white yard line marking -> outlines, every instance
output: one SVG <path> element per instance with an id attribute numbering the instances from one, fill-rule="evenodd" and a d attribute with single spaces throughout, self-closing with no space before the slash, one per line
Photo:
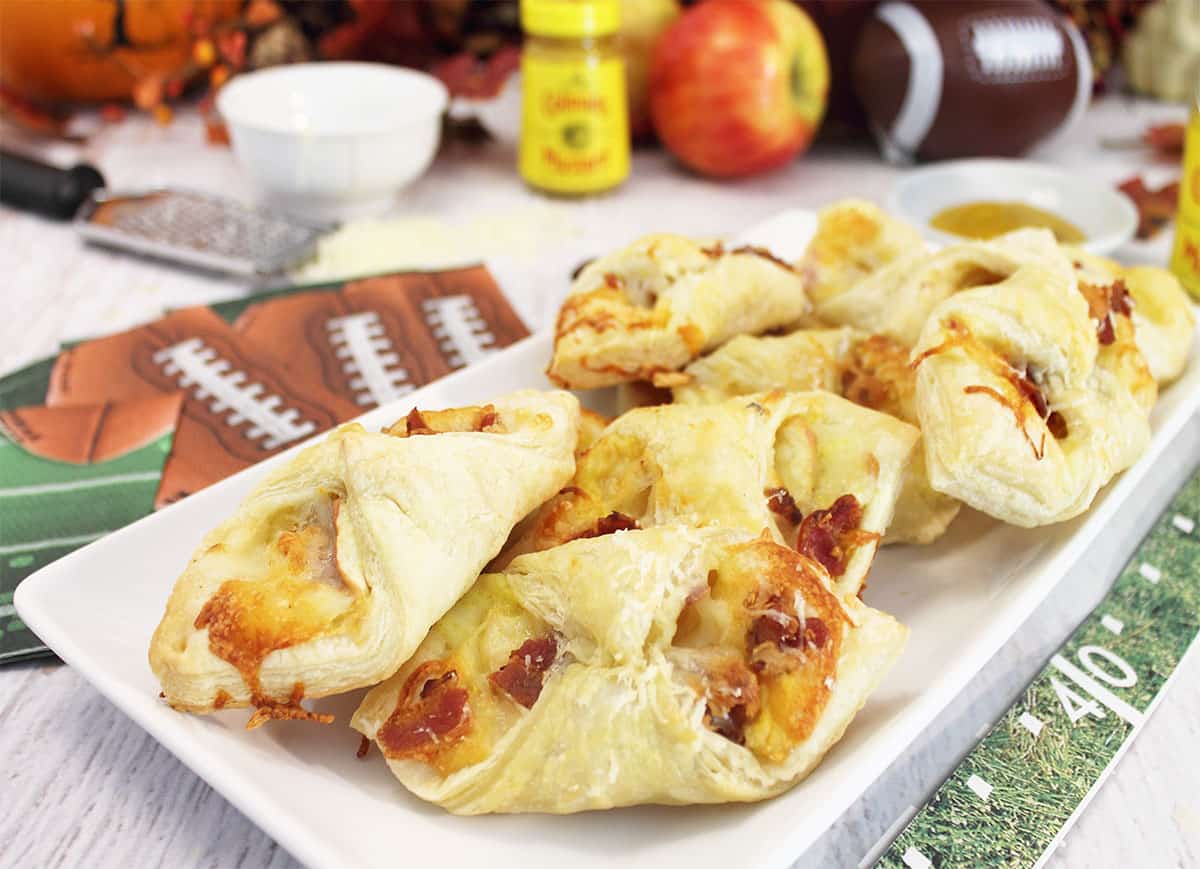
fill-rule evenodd
<path id="1" fill-rule="evenodd" d="M 431 298 L 422 303 L 426 321 L 451 367 L 458 368 L 480 361 L 495 350 L 495 338 L 488 328 L 471 296 L 463 294 Z"/>
<path id="2" fill-rule="evenodd" d="M 1018 723 L 1034 736 L 1035 738 L 1039 736 L 1044 726 L 1043 722 L 1035 716 L 1028 712 L 1022 712 L 1018 719 Z"/>
<path id="3" fill-rule="evenodd" d="M 153 357 L 167 376 L 172 377 L 197 400 L 210 401 L 210 410 L 215 414 L 228 413 L 226 423 L 234 427 L 250 422 L 246 435 L 250 440 L 261 440 L 263 449 L 271 450 L 315 432 L 317 424 L 300 418 L 300 410 L 283 407 L 282 396 L 266 394 L 263 384 L 248 381 L 246 373 L 234 369 L 232 364 L 198 338 L 192 338 L 158 351 Z"/>
<path id="4" fill-rule="evenodd" d="M 118 485 L 128 483 L 157 481 L 161 474 L 156 471 L 147 471 L 78 480 L 10 487 L 0 489 L 0 498 L 45 494 L 78 490 L 110 485 Z"/>
<path id="5" fill-rule="evenodd" d="M 1144 720 L 1144 715 L 1129 704 L 1111 692 L 1103 685 L 1061 655 L 1057 654 L 1051 658 L 1051 664 L 1062 673 L 1088 692 L 1094 698 L 1131 725 L 1140 726 Z"/>
<path id="6" fill-rule="evenodd" d="M 978 796 L 982 800 L 987 802 L 993 789 L 992 786 L 977 775 L 973 774 L 966 780 L 966 786 Z"/>
<path id="7" fill-rule="evenodd" d="M 100 532 L 57 538 L 50 538 L 25 543 L 11 544 L 0 546 L 0 555 L 19 553 L 70 545 L 81 545 L 99 538 L 111 532 L 106 530 Z"/>
<path id="8" fill-rule="evenodd" d="M 1194 520 L 1180 514 L 1175 514 L 1172 518 L 1172 525 L 1177 529 L 1185 534 L 1191 534 L 1195 528 L 1195 524 Z"/>
<path id="9" fill-rule="evenodd" d="M 914 847 L 910 846 L 901 857 L 903 863 L 911 869 L 931 869 L 932 865 L 931 861 L 923 854 Z"/>
<path id="10" fill-rule="evenodd" d="M 1101 625 L 1116 636 L 1122 633 L 1124 625 L 1122 621 L 1110 615 L 1106 614 L 1101 617 Z"/>
<path id="11" fill-rule="evenodd" d="M 1158 583 L 1161 578 L 1161 572 L 1158 568 L 1146 563 L 1142 563 L 1138 569 L 1138 573 L 1145 579 L 1153 584 Z"/>
<path id="12" fill-rule="evenodd" d="M 358 405 L 385 404 L 414 390 L 405 369 L 397 367 L 400 359 L 389 339 L 377 312 L 368 311 L 329 319 L 326 324 L 330 342 L 338 358 L 344 360 L 343 371 L 352 377 L 349 387 L 355 391 L 355 400 Z"/>
<path id="13" fill-rule="evenodd" d="M 897 837 L 901 831 L 917 812 L 916 806 L 909 805 L 892 823 L 858 864 L 857 869 L 865 869 L 874 865 Z"/>

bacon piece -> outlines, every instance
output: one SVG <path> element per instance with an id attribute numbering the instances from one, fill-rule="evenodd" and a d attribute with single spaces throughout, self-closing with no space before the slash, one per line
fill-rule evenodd
<path id="1" fill-rule="evenodd" d="M 360 738 L 360 743 L 356 751 L 356 758 L 361 759 L 365 758 L 365 757 L 369 751 L 371 743 L 369 738 L 365 735 Z"/>
<path id="2" fill-rule="evenodd" d="M 756 718 L 760 710 L 759 685 L 755 673 L 739 658 L 731 658 L 707 670 L 705 683 L 707 700 L 703 722 L 707 728 L 741 746 L 745 741 L 744 726 Z"/>
<path id="3" fill-rule="evenodd" d="M 406 435 L 426 435 L 435 434 L 435 432 L 426 422 L 419 409 L 413 407 L 406 419 Z"/>
<path id="4" fill-rule="evenodd" d="M 408 677 L 395 709 L 377 732 L 376 739 L 386 757 L 395 759 L 408 758 L 427 760 L 464 737 L 469 730 L 471 719 L 468 691 L 458 685 L 457 674 L 445 661 L 433 660 L 423 663 Z"/>
<path id="5" fill-rule="evenodd" d="M 494 406 L 488 404 L 483 406 L 474 406 L 422 412 L 415 407 L 404 419 L 384 429 L 384 433 L 399 437 L 457 432 L 498 432 L 503 434 L 506 430 Z"/>
<path id="6" fill-rule="evenodd" d="M 862 517 L 862 507 L 852 494 L 841 495 L 828 509 L 814 511 L 804 518 L 798 530 L 796 546 L 797 551 L 821 564 L 833 578 L 843 575 L 852 550 L 864 540 L 864 533 L 858 530 Z"/>
<path id="7" fill-rule="evenodd" d="M 639 525 L 635 519 L 618 511 L 614 511 L 594 522 L 593 526 L 572 536 L 570 540 L 595 538 L 619 531 L 639 529 Z"/>
<path id="8" fill-rule="evenodd" d="M 1064 417 L 1059 412 L 1055 411 L 1050 414 L 1046 420 L 1047 427 L 1051 433 L 1056 439 L 1061 440 L 1069 436 L 1069 431 L 1068 426 Z"/>
<path id="9" fill-rule="evenodd" d="M 495 672 L 489 675 L 489 682 L 496 688 L 506 693 L 515 701 L 526 708 L 531 708 L 539 697 L 543 686 L 545 674 L 554 662 L 557 655 L 557 639 L 552 634 L 528 640 L 510 654 L 508 662 Z"/>
<path id="10" fill-rule="evenodd" d="M 786 488 L 782 487 L 766 488 L 763 492 L 767 499 L 767 507 L 774 513 L 793 525 L 800 523 L 803 518 L 803 514 Z"/>
<path id="11" fill-rule="evenodd" d="M 1119 279 L 1109 286 L 1109 305 L 1112 310 L 1127 317 L 1132 317 L 1133 299 L 1123 279 Z"/>
<path id="12" fill-rule="evenodd" d="M 1097 337 L 1100 344 L 1104 346 L 1111 345 L 1116 339 L 1115 331 L 1113 325 L 1111 315 L 1107 315 L 1100 320 L 1097 326 Z"/>

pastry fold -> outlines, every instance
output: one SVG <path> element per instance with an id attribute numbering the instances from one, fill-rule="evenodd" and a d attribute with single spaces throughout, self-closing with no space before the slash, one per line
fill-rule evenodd
<path id="1" fill-rule="evenodd" d="M 1151 374 L 1159 385 L 1166 385 L 1179 377 L 1185 368 L 1194 338 L 1195 316 L 1192 303 L 1176 277 L 1166 269 L 1149 266 L 1125 267 L 1112 260 L 1094 255 L 1080 248 L 1067 247 L 1063 250 L 1074 262 L 1079 283 L 1097 286 L 1110 286 L 1120 280 L 1129 297 L 1136 344 L 1147 362 Z"/>
<path id="2" fill-rule="evenodd" d="M 748 539 L 729 529 L 665 526 L 583 539 L 514 560 L 502 574 L 487 574 L 433 630 L 416 654 L 396 675 L 367 694 L 351 725 L 378 744 L 395 776 L 414 794 L 458 814 L 529 812 L 565 813 L 646 803 L 679 804 L 758 800 L 777 794 L 803 778 L 837 740 L 901 651 L 908 631 L 895 620 L 834 589 L 820 565 L 768 539 Z"/>
<path id="3" fill-rule="evenodd" d="M 556 384 L 570 388 L 593 388 L 637 380 L 651 381 L 682 368 L 685 364 L 737 334 L 761 332 L 795 322 L 810 309 L 800 277 L 789 265 L 754 247 L 726 249 L 718 242 L 707 246 L 676 235 L 660 234 L 646 237 L 625 248 L 595 260 L 581 271 L 558 316 L 553 354 L 547 373 Z"/>
<path id="4" fill-rule="evenodd" d="M 1023 266 L 1004 282 L 959 293 L 936 307 L 914 352 L 917 369 L 916 401 L 932 486 L 1006 522 L 1029 527 L 1070 519 L 1088 508 L 1100 487 L 1139 457 L 1150 439 L 1148 415 L 1156 394 L 1156 384 L 1135 341 L 1128 303 L 1119 287 L 1077 284 L 1068 262 L 1066 277 L 1062 268 L 1047 269 L 1038 264 Z"/>
<path id="5" fill-rule="evenodd" d="M 816 312 L 822 319 L 834 324 L 852 326 L 866 332 L 886 335 L 910 347 L 916 343 L 933 308 L 947 298 L 966 289 L 999 283 L 1024 265 L 1037 264 L 1067 280 L 1072 266 L 1061 253 L 1053 235 L 1046 230 L 1023 229 L 986 241 L 973 241 L 950 245 L 934 253 L 921 252 L 901 257 L 865 277 L 838 295 L 819 304 Z"/>
<path id="6" fill-rule="evenodd" d="M 675 402 L 685 404 L 710 403 L 741 395 L 771 390 L 824 390 L 844 396 L 859 405 L 886 413 L 916 426 L 918 422 L 915 405 L 915 374 L 909 364 L 909 348 L 883 335 L 871 335 L 846 327 L 834 329 L 799 330 L 783 336 L 739 336 L 683 370 L 687 381 L 671 389 Z M 960 502 L 930 487 L 922 448 L 917 448 L 904 469 L 902 485 L 883 543 L 928 543 L 941 536 L 959 511 Z"/>
<path id="7" fill-rule="evenodd" d="M 304 717 L 299 698 L 324 696 L 374 684 L 394 673 L 501 547 L 517 521 L 561 488 L 573 474 L 579 410 L 577 400 L 566 392 L 521 391 L 484 406 L 422 413 L 418 410 L 384 432 L 368 432 L 358 425 L 342 426 L 263 479 L 230 518 L 206 536 L 175 585 L 150 646 L 150 664 L 170 705 L 193 713 L 253 704 L 267 717 Z"/>
<path id="8" fill-rule="evenodd" d="M 721 525 L 755 536 L 765 531 L 776 542 L 792 545 L 821 562 L 843 592 L 859 592 L 880 540 L 891 519 L 903 471 L 920 433 L 913 426 L 825 392 L 788 393 L 774 392 L 746 396 L 708 405 L 670 405 L 636 408 L 615 419 L 580 458 L 572 483 L 525 522 L 492 569 L 500 569 L 514 556 L 620 528 L 643 528 L 666 524 Z"/>

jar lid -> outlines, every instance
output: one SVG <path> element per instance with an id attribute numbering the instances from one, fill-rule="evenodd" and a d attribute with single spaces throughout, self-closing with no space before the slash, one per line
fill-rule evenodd
<path id="1" fill-rule="evenodd" d="M 620 0 L 520 0 L 520 14 L 522 27 L 527 32 L 539 35 L 555 37 L 581 37 L 602 36 L 614 33 L 618 30 L 620 21 Z"/>

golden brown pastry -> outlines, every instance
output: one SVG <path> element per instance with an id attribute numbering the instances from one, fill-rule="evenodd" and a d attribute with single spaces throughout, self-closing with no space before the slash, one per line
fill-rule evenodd
<path id="1" fill-rule="evenodd" d="M 917 406 L 932 486 L 1006 522 L 1028 527 L 1066 520 L 1088 509 L 1099 488 L 1138 458 L 1149 441 L 1148 413 L 1155 396 L 1155 384 L 1133 338 L 1133 329 L 1120 288 L 1077 285 L 1073 276 L 1035 264 L 1022 267 L 1002 283 L 958 293 L 936 307 L 915 349 L 917 370 Z"/>
<path id="2" fill-rule="evenodd" d="M 1195 332 L 1195 316 L 1192 304 L 1176 277 L 1165 269 L 1148 266 L 1124 267 L 1114 261 L 1091 254 L 1079 248 L 1065 247 L 1066 255 L 1072 259 L 1080 285 L 1109 286 L 1121 281 L 1131 316 L 1136 343 L 1158 384 L 1165 385 L 1178 378 L 1186 366 Z"/>
<path id="3" fill-rule="evenodd" d="M 973 241 L 950 245 L 934 253 L 923 253 L 898 259 L 863 278 L 840 294 L 817 304 L 817 315 L 831 323 L 855 327 L 866 332 L 887 335 L 910 347 L 915 344 L 930 313 L 939 302 L 965 289 L 999 283 L 1025 264 L 1039 263 L 1047 270 L 1057 270 L 1066 281 L 1071 265 L 1061 254 L 1053 235 L 1048 230 L 1026 229 L 1009 233 L 988 241 Z"/>
<path id="4" fill-rule="evenodd" d="M 810 308 L 801 280 L 791 267 L 760 249 L 746 247 L 727 250 L 719 243 L 705 245 L 677 235 L 651 235 L 587 265 L 577 278 L 557 320 L 554 353 L 547 373 L 556 384 L 571 388 L 593 388 L 637 380 L 651 380 L 678 370 L 702 353 L 741 333 L 758 333 L 794 322 Z"/>
<path id="5" fill-rule="evenodd" d="M 834 203 L 820 210 L 817 230 L 798 266 L 803 278 L 805 287 L 820 316 L 820 309 L 828 302 L 844 293 L 862 280 L 893 263 L 924 256 L 927 248 L 918 231 L 911 226 L 892 217 L 873 203 L 854 199 L 846 199 Z"/>
<path id="6" fill-rule="evenodd" d="M 413 413 L 384 432 L 368 432 L 358 425 L 344 426 L 307 448 L 262 481 L 229 519 L 207 535 L 176 584 L 150 646 L 150 663 L 171 706 L 196 713 L 252 704 L 261 708 L 254 725 L 271 717 L 308 717 L 299 704 L 301 697 L 321 697 L 376 683 L 394 673 L 501 547 L 515 522 L 560 489 L 572 474 L 579 413 L 577 400 L 567 392 L 517 392 L 482 407 Z"/>
<path id="7" fill-rule="evenodd" d="M 683 404 L 709 403 L 740 395 L 776 389 L 794 390 L 820 389 L 840 394 L 856 403 L 916 425 L 915 374 L 909 364 L 909 349 L 889 337 L 844 329 L 800 330 L 784 336 L 738 337 L 684 369 L 686 381 L 672 390 L 676 401 Z M 917 449 L 904 469 L 903 480 L 891 523 L 887 527 L 884 543 L 929 543 L 941 535 L 960 510 L 959 502 L 930 488 L 922 448 Z"/>
<path id="8" fill-rule="evenodd" d="M 514 560 L 503 574 L 487 574 L 435 627 L 412 659 L 392 678 L 368 693 L 351 724 L 378 744 L 395 776 L 414 794 L 458 814 L 529 812 L 565 813 L 646 803 L 684 804 L 759 800 L 784 791 L 805 776 L 839 738 L 901 651 L 907 631 L 893 619 L 836 590 L 819 564 L 767 539 L 750 539 L 726 529 L 671 525 L 583 539 Z"/>
<path id="9" fill-rule="evenodd" d="M 564 490 L 535 513 L 490 569 L 498 570 L 519 554 L 547 549 L 567 541 L 620 529 L 645 528 L 664 524 L 719 525 L 754 536 L 766 531 L 773 540 L 793 546 L 821 562 L 843 591 L 858 592 L 892 514 L 903 469 L 920 434 L 913 426 L 824 392 L 774 393 L 741 397 L 709 405 L 669 405 L 634 409 L 614 420 L 578 462 L 576 475 Z"/>

